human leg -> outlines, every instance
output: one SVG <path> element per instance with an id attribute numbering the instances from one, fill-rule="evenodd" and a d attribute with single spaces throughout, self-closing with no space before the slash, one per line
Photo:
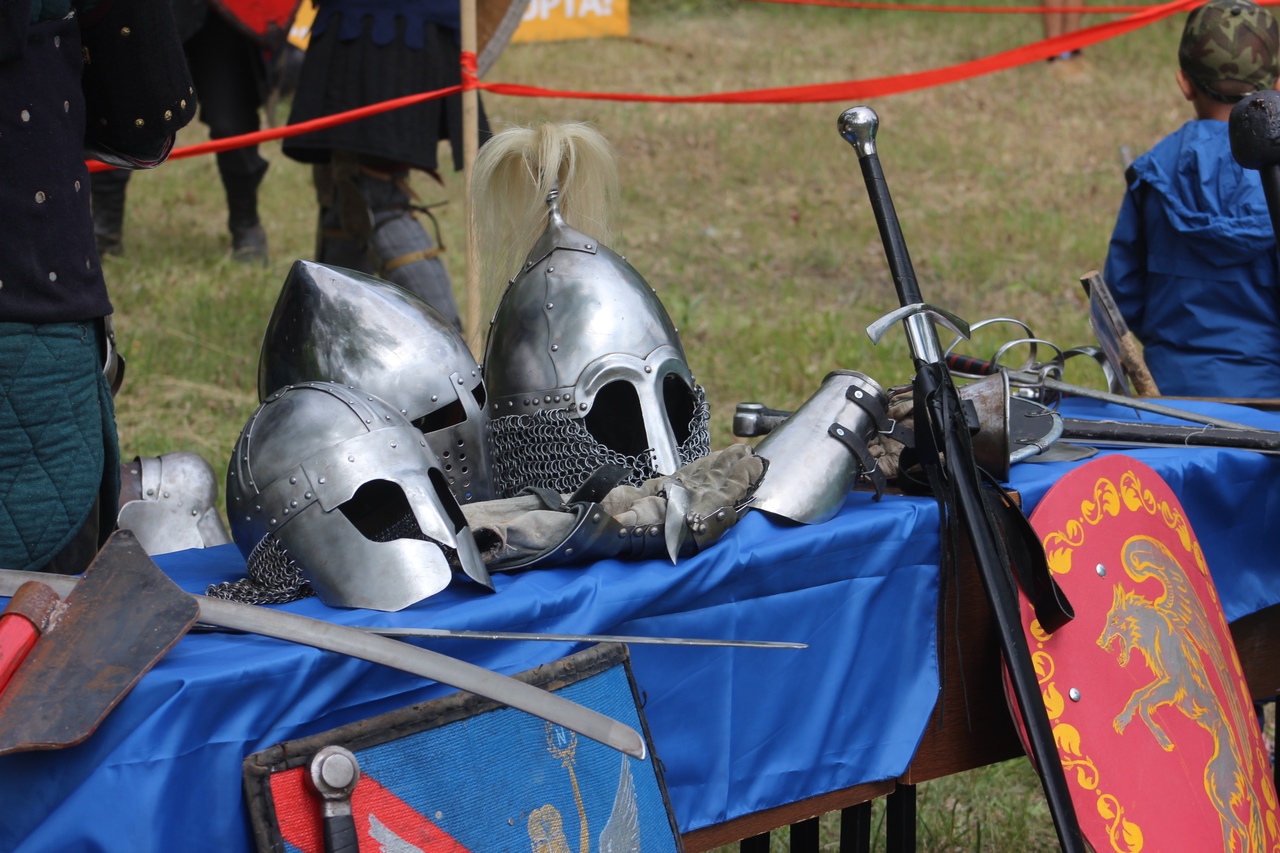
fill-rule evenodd
<path id="1" fill-rule="evenodd" d="M 129 170 L 114 169 L 90 174 L 91 205 L 95 242 L 100 256 L 123 254 L 123 228 L 127 186 L 130 176 Z"/>
<path id="2" fill-rule="evenodd" d="M 449 275 L 440 257 L 443 248 L 437 246 L 414 213 L 408 187 L 408 171 L 385 172 L 364 168 L 356 175 L 356 181 L 368 203 L 372 221 L 368 251 L 377 268 L 378 275 L 415 293 L 460 329 L 461 322 Z"/>
<path id="3" fill-rule="evenodd" d="M 202 29 L 184 45 L 200 102 L 200 118 L 209 128 L 211 139 L 219 139 L 255 132 L 260 126 L 258 110 L 262 102 L 262 88 L 265 77 L 265 65 L 258 45 L 235 29 L 218 14 L 211 13 Z M 216 158 L 228 205 L 228 227 L 231 232 L 233 255 L 237 260 L 263 262 L 267 259 L 266 235 L 258 214 L 258 188 L 269 166 L 255 145 L 217 153 Z"/>
<path id="4" fill-rule="evenodd" d="M 333 152 L 330 163 L 315 167 L 314 176 L 320 210 L 316 257 L 320 262 L 376 275 L 399 285 L 419 296 L 455 325 L 460 327 L 459 312 L 447 270 L 439 257 L 441 250 L 414 214 L 409 191 L 407 169 L 375 168 L 349 152 Z"/>

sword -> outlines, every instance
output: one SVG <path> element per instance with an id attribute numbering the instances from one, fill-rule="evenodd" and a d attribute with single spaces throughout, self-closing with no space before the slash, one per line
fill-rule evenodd
<path id="1" fill-rule="evenodd" d="M 914 381 L 917 453 L 941 502 L 948 495 L 954 499 L 963 529 L 967 532 L 998 632 L 1003 654 L 1034 762 L 1037 769 L 1064 853 L 1083 853 L 1086 849 L 1021 623 L 1019 602 L 1003 547 L 1004 536 L 1011 534 L 989 513 L 972 450 L 967 419 L 942 353 L 934 320 L 956 328 L 955 319 L 924 302 L 915 275 L 878 156 L 875 139 L 879 118 L 869 107 L 854 107 L 840 114 L 837 129 L 857 154 L 901 307 L 867 330 L 872 339 L 889 320 L 903 322 L 917 371 Z M 1065 608 L 1057 616 L 1070 618 Z"/>
<path id="2" fill-rule="evenodd" d="M 583 634 L 533 633 L 398 627 L 357 626 L 358 630 L 382 636 L 399 637 L 419 637 L 453 639 L 571 642 L 611 642 L 636 644 L 731 647 L 777 649 L 803 649 L 809 647 L 805 643 L 752 640 L 730 640 L 706 638 L 692 638 Z"/>
<path id="3" fill-rule="evenodd" d="M 1064 418 L 1062 440 L 1066 442 L 1119 446 L 1169 446 L 1174 447 L 1193 446 L 1241 449 L 1268 454 L 1280 454 L 1280 432 L 1255 429 L 1241 430 L 1216 428 L 1208 429 L 1194 427 L 1072 418 Z"/>
<path id="4" fill-rule="evenodd" d="M 968 356 L 953 354 L 946 357 L 948 367 L 960 373 L 985 376 L 1000 371 L 1007 373 L 1011 382 L 1024 386 L 1040 385 L 1047 389 L 1074 396 L 1083 397 L 1194 423 L 1234 430 L 1257 431 L 1254 427 L 1245 424 L 1201 414 L 1144 400 L 1092 389 L 1033 373 L 995 366 L 992 362 Z"/>
<path id="5" fill-rule="evenodd" d="M 463 661 L 405 643 L 352 628 L 281 611 L 192 594 L 199 606 L 198 619 L 202 622 L 297 643 L 381 664 L 483 696 L 553 723 L 639 759 L 646 759 L 646 743 L 633 728 L 547 691 Z M 37 578 L 65 597 L 80 581 L 76 577 L 0 569 L 0 596 L 12 596 L 23 583 Z"/>

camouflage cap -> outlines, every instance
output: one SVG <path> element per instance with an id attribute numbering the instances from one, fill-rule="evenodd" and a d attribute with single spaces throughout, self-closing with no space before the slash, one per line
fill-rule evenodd
<path id="1" fill-rule="evenodd" d="M 1280 72 L 1280 32 L 1271 13 L 1250 0 L 1212 0 L 1190 12 L 1179 47 L 1179 60 L 1182 71 L 1198 88 L 1217 100 L 1232 103 L 1253 92 L 1274 87 Z"/>

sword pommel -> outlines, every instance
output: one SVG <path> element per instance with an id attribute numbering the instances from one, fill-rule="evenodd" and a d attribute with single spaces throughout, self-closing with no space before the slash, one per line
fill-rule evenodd
<path id="1" fill-rule="evenodd" d="M 838 119 L 838 129 L 841 135 L 855 150 L 859 158 L 863 159 L 877 155 L 875 139 L 879 121 L 877 115 L 871 107 L 859 106 L 845 110 Z"/>

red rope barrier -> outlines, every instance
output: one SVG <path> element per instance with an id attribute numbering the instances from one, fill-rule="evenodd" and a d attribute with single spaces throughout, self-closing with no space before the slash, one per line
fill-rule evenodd
<path id="1" fill-rule="evenodd" d="M 970 6 L 877 2 L 863 2 L 859 0 L 743 0 L 743 2 L 773 3 L 873 10 L 943 13 L 986 14 L 1022 14 L 1043 15 L 1048 13 L 1113 14 L 1133 14 L 1155 8 L 1155 4 L 1098 6 L 1061 6 L 1057 7 L 1037 6 Z M 1269 6 L 1280 5 L 1280 0 L 1258 0 L 1258 5 Z"/>
<path id="2" fill-rule="evenodd" d="M 505 96 L 662 103 L 780 104 L 787 103 L 820 103 L 871 99 L 949 84 L 1020 66 L 1106 41 L 1202 4 L 1205 0 L 1172 0 L 1166 3 L 1141 7 L 1141 11 L 1125 17 L 966 62 L 920 72 L 852 81 L 682 96 L 570 91 L 515 84 L 481 82 L 476 75 L 476 54 L 462 54 L 463 84 L 445 89 L 411 95 L 293 125 L 176 148 L 168 158 L 174 160 L 223 151 L 312 132 L 474 88 Z M 114 168 L 98 161 L 87 162 L 91 173 Z M 1280 5 L 1280 0 L 1262 0 L 1262 5 Z M 770 0 L 774 2 L 803 2 L 807 0 Z M 817 0 L 821 4 L 834 3 L 838 0 Z"/>
<path id="3" fill-rule="evenodd" d="M 173 160 L 219 152 L 317 131 L 427 101 L 442 98 L 462 91 L 462 85 L 449 88 L 411 95 L 374 104 L 300 123 L 214 140 L 174 149 L 168 159 Z M 116 168 L 100 161 L 93 160 L 86 163 L 90 172 L 105 171 Z"/>
<path id="4" fill-rule="evenodd" d="M 1153 4 L 1104 6 L 1067 6 L 1057 7 L 1035 6 L 967 6 L 873 2 L 860 2 L 856 0 L 743 0 L 743 2 L 773 3 L 858 9 L 942 13 L 985 14 L 1027 14 L 1042 15 L 1046 13 L 1130 14 L 1137 13 L 1153 8 Z"/>
<path id="5" fill-rule="evenodd" d="M 511 84 L 481 84 L 481 88 L 499 95 L 671 103 L 817 103 L 870 99 L 953 83 L 1034 62 L 1111 39 L 1175 14 L 1201 5 L 1205 0 L 1172 0 L 1119 20 L 1093 26 L 967 62 L 926 71 L 886 77 L 833 83 L 686 96 L 572 92 Z"/>

